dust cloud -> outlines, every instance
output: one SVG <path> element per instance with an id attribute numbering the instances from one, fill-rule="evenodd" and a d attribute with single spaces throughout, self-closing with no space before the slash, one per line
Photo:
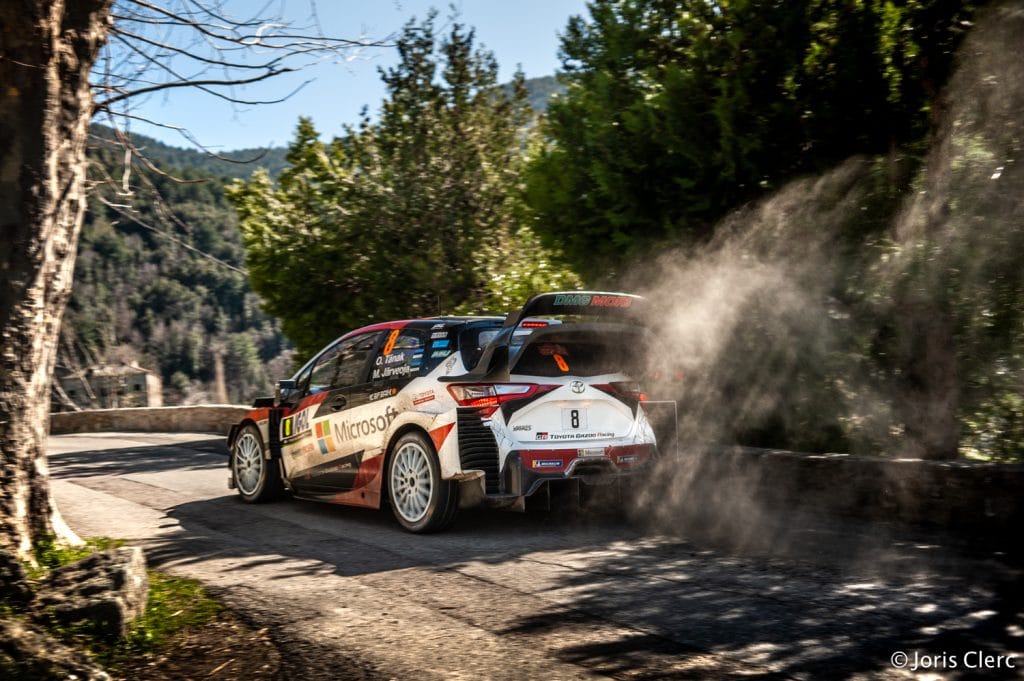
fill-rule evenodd
<path id="1" fill-rule="evenodd" d="M 1018 456 L 1024 432 L 1024 408 L 1016 402 L 1024 392 L 1024 265 L 1024 115 L 1024 3 L 1012 2 L 982 12 L 964 42 L 925 157 L 920 163 L 899 156 L 851 158 L 822 176 L 798 179 L 770 196 L 731 215 L 719 225 L 710 244 L 669 253 L 627 278 L 624 288 L 646 294 L 658 316 L 652 322 L 668 349 L 650 370 L 670 377 L 679 369 L 683 379 L 651 385 L 653 395 L 678 400 L 680 456 L 662 461 L 656 484 L 638 500 L 642 515 L 671 528 L 687 517 L 721 525 L 724 531 L 752 536 L 759 532 L 753 489 L 765 483 L 731 463 L 693 454 L 735 445 L 876 456 L 950 458 L 972 451 L 996 458 Z"/>

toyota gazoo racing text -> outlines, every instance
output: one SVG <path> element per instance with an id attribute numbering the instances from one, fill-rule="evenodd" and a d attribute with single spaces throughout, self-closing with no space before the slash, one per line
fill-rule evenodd
<path id="1" fill-rule="evenodd" d="M 446 317 L 381 323 L 353 331 L 330 344 L 287 381 L 280 381 L 275 398 L 258 398 L 251 411 L 229 431 L 230 483 L 247 503 L 278 498 L 286 490 L 301 498 L 377 508 L 387 503 L 402 526 L 413 532 L 437 531 L 451 523 L 458 509 L 484 505 L 525 509 L 527 501 L 544 509 L 552 493 L 570 489 L 577 495 L 595 485 L 606 486 L 634 476 L 657 454 L 657 441 L 639 383 L 650 333 L 638 322 L 643 298 L 622 293 L 568 292 L 537 295 L 509 317 Z"/>

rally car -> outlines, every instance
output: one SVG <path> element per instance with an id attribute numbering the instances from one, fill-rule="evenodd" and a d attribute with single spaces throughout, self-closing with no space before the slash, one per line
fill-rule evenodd
<path id="1" fill-rule="evenodd" d="M 627 293 L 577 292 L 545 293 L 531 298 L 521 310 L 506 317 L 442 317 L 382 323 L 351 331 L 326 347 L 288 380 L 280 381 L 274 398 L 258 398 L 252 410 L 229 431 L 230 484 L 247 503 L 267 501 L 288 492 L 300 498 L 376 508 L 388 504 L 402 527 L 414 532 L 436 531 L 450 524 L 459 508 L 485 505 L 523 509 L 528 499 L 544 503 L 555 485 L 601 485 L 639 472 L 657 453 L 657 442 L 637 379 L 643 368 L 643 350 L 650 334 L 638 322 L 644 299 Z"/>

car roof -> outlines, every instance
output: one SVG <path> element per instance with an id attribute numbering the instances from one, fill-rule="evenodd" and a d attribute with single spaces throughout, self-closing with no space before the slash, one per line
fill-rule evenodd
<path id="1" fill-rule="evenodd" d="M 370 325 L 353 330 L 343 335 L 341 339 L 351 337 L 358 334 L 376 331 L 389 330 L 410 326 L 419 327 L 425 327 L 435 324 L 442 323 L 446 325 L 451 325 L 476 321 L 484 321 L 503 322 L 505 318 L 498 316 L 439 316 L 423 318 L 389 321 Z"/>

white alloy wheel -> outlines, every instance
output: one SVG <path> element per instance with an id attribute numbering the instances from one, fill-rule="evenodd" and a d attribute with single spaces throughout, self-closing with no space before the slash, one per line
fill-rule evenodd
<path id="1" fill-rule="evenodd" d="M 284 489 L 279 461 L 267 459 L 262 437 L 257 427 L 250 423 L 242 429 L 232 445 L 230 465 L 237 490 L 244 501 L 248 503 L 259 503 L 273 500 L 283 496 Z"/>
<path id="2" fill-rule="evenodd" d="M 423 533 L 439 531 L 451 524 L 458 509 L 458 482 L 442 479 L 440 463 L 431 440 L 421 431 L 406 432 L 390 446 L 387 460 L 386 477 L 387 492 L 391 508 L 400 525 L 410 532 Z"/>
<path id="3" fill-rule="evenodd" d="M 239 490 L 245 496 L 251 496 L 255 494 L 259 486 L 264 464 L 262 449 L 261 445 L 254 433 L 246 431 L 237 439 L 234 458 L 234 468 L 235 480 Z"/>
<path id="4" fill-rule="evenodd" d="M 419 443 L 414 441 L 406 441 L 395 454 L 395 462 L 391 468 L 390 483 L 397 512 L 409 523 L 416 523 L 426 515 L 434 489 L 428 457 L 429 455 Z"/>

